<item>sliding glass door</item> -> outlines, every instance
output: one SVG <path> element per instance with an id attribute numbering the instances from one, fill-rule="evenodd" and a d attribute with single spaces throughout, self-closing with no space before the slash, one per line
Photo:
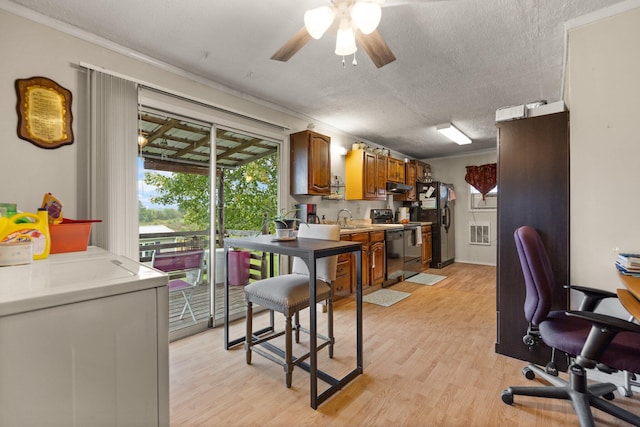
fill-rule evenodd
<path id="1" fill-rule="evenodd" d="M 254 235 L 261 232 L 264 219 L 273 215 L 278 209 L 278 186 L 280 171 L 281 141 L 228 126 L 214 125 L 194 119 L 143 107 L 139 113 L 138 197 L 140 230 L 140 261 L 153 266 L 155 254 L 169 252 L 200 251 L 204 252 L 204 261 L 196 284 L 181 271 L 170 271 L 170 279 L 179 281 L 170 285 L 170 335 L 173 340 L 222 323 L 224 298 L 223 293 L 224 272 L 223 253 L 223 239 L 230 235 Z M 230 312 L 232 320 L 243 317 L 245 310 L 243 285 L 263 277 L 266 271 L 262 253 L 251 253 L 248 268 L 243 262 L 241 272 L 234 269 L 241 264 L 234 263 L 233 282 L 230 291 Z"/>
<path id="2" fill-rule="evenodd" d="M 169 322 L 170 334 L 175 338 L 205 329 L 210 323 L 212 300 L 211 294 L 210 237 L 211 187 L 210 183 L 211 143 L 212 125 L 146 108 L 139 112 L 138 202 L 140 261 L 164 270 L 170 275 L 169 296 Z M 157 259 L 168 259 L 172 254 L 181 255 L 184 260 L 186 254 L 191 254 L 201 261 L 195 270 L 192 265 L 157 265 Z"/>

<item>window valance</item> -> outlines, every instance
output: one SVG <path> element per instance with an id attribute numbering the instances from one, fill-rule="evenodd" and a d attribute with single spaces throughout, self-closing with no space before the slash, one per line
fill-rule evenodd
<path id="1" fill-rule="evenodd" d="M 465 181 L 471 185 L 482 194 L 483 200 L 485 199 L 485 195 L 491 191 L 497 184 L 497 163 L 491 163 L 478 166 L 466 166 L 466 170 Z"/>

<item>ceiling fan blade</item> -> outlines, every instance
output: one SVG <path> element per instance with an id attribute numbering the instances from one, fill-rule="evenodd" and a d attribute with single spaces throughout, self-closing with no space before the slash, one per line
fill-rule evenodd
<path id="1" fill-rule="evenodd" d="M 283 45 L 270 59 L 275 60 L 286 62 L 306 44 L 311 38 L 311 37 L 305 27 L 303 26 L 300 30 Z"/>
<path id="2" fill-rule="evenodd" d="M 377 30 L 376 30 L 366 36 L 359 31 L 355 31 L 357 41 L 362 46 L 378 69 L 396 60 L 396 58 Z"/>

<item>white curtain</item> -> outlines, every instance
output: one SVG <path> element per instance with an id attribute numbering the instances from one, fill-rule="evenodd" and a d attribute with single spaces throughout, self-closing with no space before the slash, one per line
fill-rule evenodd
<path id="1" fill-rule="evenodd" d="M 91 139 L 89 160 L 90 164 L 89 184 L 90 212 L 91 218 L 101 219 L 102 223 L 94 224 L 92 235 L 92 244 L 119 255 L 125 256 L 137 261 L 139 257 L 138 246 L 138 231 L 137 163 L 137 120 L 138 96 L 136 83 L 93 70 L 90 74 Z"/>

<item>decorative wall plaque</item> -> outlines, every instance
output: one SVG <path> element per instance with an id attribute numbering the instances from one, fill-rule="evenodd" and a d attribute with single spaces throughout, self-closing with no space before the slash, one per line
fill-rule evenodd
<path id="1" fill-rule="evenodd" d="M 62 87 L 52 80 L 42 77 L 33 77 L 29 79 L 17 79 L 15 85 L 18 99 L 16 108 L 18 115 L 18 136 L 22 139 L 30 142 L 42 148 L 51 149 L 74 143 L 72 127 L 73 118 L 71 111 L 72 96 L 70 91 Z"/>

